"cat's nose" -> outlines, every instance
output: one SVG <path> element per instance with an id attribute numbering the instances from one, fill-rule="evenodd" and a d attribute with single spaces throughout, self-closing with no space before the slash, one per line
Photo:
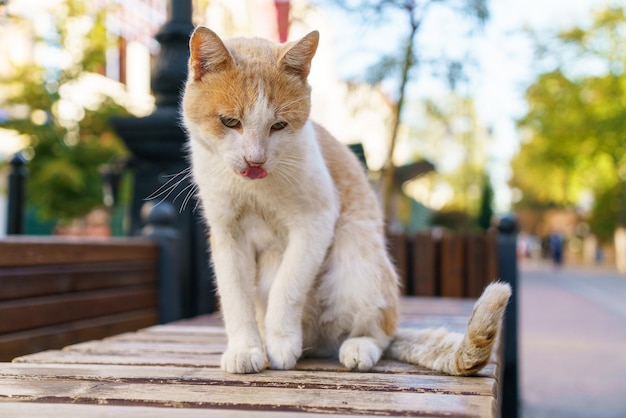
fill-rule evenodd
<path id="1" fill-rule="evenodd" d="M 265 165 L 265 161 L 258 161 L 250 160 L 246 158 L 244 158 L 247 164 L 251 167 L 261 167 L 264 163 Z"/>

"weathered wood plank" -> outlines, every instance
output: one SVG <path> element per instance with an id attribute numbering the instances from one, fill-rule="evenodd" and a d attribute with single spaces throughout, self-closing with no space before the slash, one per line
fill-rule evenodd
<path id="1" fill-rule="evenodd" d="M 476 395 L 443 395 L 438 393 L 373 391 L 348 389 L 326 389 L 255 387 L 251 391 L 249 386 L 209 386 L 184 384 L 168 385 L 168 390 L 156 390 L 160 385 L 99 381 L 55 380 L 33 380 L 3 379 L 0 383 L 0 393 L 14 401 L 74 403 L 104 403 L 108 405 L 129 405 L 175 407 L 218 408 L 230 408 L 281 411 L 372 414 L 370 415 L 439 416 L 451 415 L 466 417 L 493 416 L 496 406 L 493 397 Z"/>
<path id="2" fill-rule="evenodd" d="M 64 407 L 83 407 L 88 409 L 66 409 L 68 416 L 80 415 L 87 416 L 142 416 L 128 413 L 129 409 L 156 412 L 149 416 L 161 417 L 172 411 L 195 411 L 202 416 L 220 416 L 216 412 L 231 411 L 234 417 L 245 417 L 260 413 L 301 418 L 301 414 L 427 416 L 497 416 L 502 350 L 497 346 L 489 364 L 476 377 L 455 377 L 442 375 L 421 367 L 383 359 L 370 373 L 349 372 L 335 359 L 305 359 L 298 362 L 295 370 L 285 371 L 266 370 L 259 374 L 245 375 L 226 374 L 219 369 L 221 354 L 227 341 L 220 316 L 211 315 L 166 325 L 153 326 L 134 333 L 126 333 L 99 341 L 76 344 L 61 351 L 48 351 L 18 358 L 12 363 L 0 368 L 0 416 L 4 413 L 3 406 L 10 404 L 14 413 L 36 411 L 36 406 L 57 403 Z M 444 325 L 455 331 L 465 330 L 474 302 L 456 299 L 407 298 L 401 304 L 402 326 L 420 327 Z M 64 414 L 60 408 L 54 415 Z"/>
<path id="3" fill-rule="evenodd" d="M 157 303 L 157 294 L 154 286 L 138 286 L 132 288 L 114 289 L 49 296 L 0 302 L 0 317 L 9 319 L 0 322 L 0 333 L 5 333 L 63 323 L 118 313 L 155 307 Z"/>
<path id="4" fill-rule="evenodd" d="M 18 332 L 0 336 L 0 361 L 9 361 L 16 357 L 49 349 L 61 348 L 77 342 L 98 339 L 111 335 L 136 330 L 154 324 L 158 321 L 156 309 L 129 312 L 53 326 Z"/>
<path id="5" fill-rule="evenodd" d="M 74 264 L 129 261 L 146 260 L 157 260 L 159 251 L 157 243 L 151 240 L 140 238 L 116 238 L 98 239 L 82 237 L 78 238 L 66 237 L 48 237 L 13 236 L 0 239 L 0 266 L 5 267 L 62 264 Z"/>
<path id="6" fill-rule="evenodd" d="M 91 365 L 58 365 L 20 364 L 12 363 L 4 366 L 0 371 L 0 379 L 38 380 L 42 379 L 106 381 L 132 383 L 157 383 L 163 385 L 183 383 L 211 386 L 242 386 L 290 388 L 346 389 L 374 391 L 398 391 L 432 393 L 493 396 L 496 389 L 496 380 L 491 377 L 462 377 L 431 375 L 397 375 L 381 373 L 370 373 L 296 370 L 284 371 L 267 370 L 260 374 L 240 375 L 229 374 L 214 368 L 164 367 L 155 367 L 149 368 L 137 366 L 104 365 L 95 367 Z"/>
<path id="7" fill-rule="evenodd" d="M 159 342 L 150 342 L 122 341 L 92 341 L 71 345 L 64 348 L 65 351 L 78 351 L 86 353 L 97 353 L 101 354 L 110 353 L 145 353 L 149 352 L 170 353 L 221 354 L 226 348 L 226 343 L 219 344 L 215 344 L 211 342 L 205 343 Z"/>
<path id="8" fill-rule="evenodd" d="M 166 358 L 161 352 L 135 353 L 125 353 L 121 354 L 108 352 L 102 353 L 89 352 L 88 353 L 66 350 L 59 351 L 55 350 L 48 350 L 29 355 L 15 358 L 12 362 L 18 362 L 60 364 L 109 364 L 132 365 L 149 365 L 154 366 L 158 365 L 169 366 L 202 367 L 219 367 L 220 363 L 221 354 L 193 353 L 170 353 Z"/>
<path id="9" fill-rule="evenodd" d="M 153 366 L 194 367 L 210 367 L 216 369 L 220 367 L 221 353 L 172 353 L 153 352 L 137 353 L 85 352 L 65 350 L 61 351 L 51 350 L 20 357 L 14 359 L 13 363 L 53 364 L 118 365 Z M 372 373 L 409 374 L 434 374 L 431 370 L 417 366 L 390 360 L 383 359 L 372 369 Z M 308 370 L 346 372 L 349 371 L 336 360 L 332 359 L 301 359 L 296 366 L 296 370 Z M 494 377 L 497 369 L 497 364 L 491 362 L 477 376 Z"/>
<path id="10" fill-rule="evenodd" d="M 0 416 L 14 418 L 37 418 L 57 416 L 62 417 L 101 418 L 198 418 L 199 416 L 209 418 L 251 418 L 251 410 L 221 409 L 171 408 L 138 406 L 102 405 L 73 404 L 27 402 L 8 402 L 4 403 L 0 401 Z M 329 414 L 321 413 L 300 412 L 290 411 L 254 411 L 253 415 L 257 418 L 328 418 Z M 346 418 L 354 415 L 339 415 L 333 414 L 332 416 L 338 418 Z"/>
<path id="11" fill-rule="evenodd" d="M 113 342 L 127 342 L 162 343 L 196 344 L 226 344 L 227 340 L 225 333 L 219 334 L 208 333 L 204 334 L 194 333 L 195 334 L 181 333 L 175 333 L 159 332 L 155 333 L 139 332 L 133 333 L 125 333 L 106 338 L 102 341 Z"/>

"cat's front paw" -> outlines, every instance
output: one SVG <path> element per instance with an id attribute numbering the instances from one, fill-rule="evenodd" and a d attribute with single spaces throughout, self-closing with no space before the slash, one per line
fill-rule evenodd
<path id="1" fill-rule="evenodd" d="M 254 348 L 240 349 L 228 349 L 223 353 L 221 361 L 221 369 L 229 373 L 235 373 L 239 374 L 250 373 L 257 373 L 261 371 L 265 368 L 265 358 L 263 352 L 260 348 L 252 347 Z"/>
<path id="2" fill-rule="evenodd" d="M 294 335 L 290 336 L 277 336 L 267 337 L 266 345 L 267 353 L 271 368 L 274 369 L 285 370 L 294 368 L 302 353 L 302 338 L 298 335 Z"/>
<path id="3" fill-rule="evenodd" d="M 339 360 L 344 366 L 351 370 L 368 371 L 374 367 L 379 360 L 382 354 L 382 350 L 377 346 L 371 338 L 365 337 L 358 337 L 356 338 L 350 338 L 344 341 L 339 350 Z"/>

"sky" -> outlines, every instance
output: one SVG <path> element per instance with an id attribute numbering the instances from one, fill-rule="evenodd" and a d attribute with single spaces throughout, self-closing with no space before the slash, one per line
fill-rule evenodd
<path id="1" fill-rule="evenodd" d="M 573 26 L 585 26 L 590 22 L 591 10 L 617 1 L 602 0 L 488 0 L 490 17 L 485 26 L 470 37 L 465 36 L 466 21 L 442 10 L 431 10 L 437 17 L 431 20 L 426 19 L 419 35 L 420 48 L 428 54 L 437 55 L 443 50 L 449 55 L 463 56 L 462 51 L 469 49 L 474 63 L 469 83 L 461 87 L 474 97 L 478 114 L 484 125 L 491 128 L 495 139 L 489 151 L 489 170 L 496 193 L 496 207 L 499 212 L 507 211 L 512 198 L 507 184 L 510 175 L 509 162 L 518 149 L 519 140 L 514 121 L 525 114 L 524 90 L 533 82 L 538 67 L 533 60 L 533 46 L 521 29 L 528 27 L 540 32 L 553 32 Z M 365 24 L 357 17 L 343 13 L 329 0 L 316 1 L 326 12 L 332 26 L 337 58 L 337 71 L 341 78 L 358 79 L 380 54 L 397 48 L 407 25 L 402 15 L 389 16 L 383 23 L 371 19 L 369 25 Z M 446 87 L 442 80 L 433 78 L 427 74 L 419 73 L 419 82 L 412 84 L 411 93 L 414 97 L 430 97 L 444 94 Z M 378 29 L 372 30 L 373 24 Z"/>

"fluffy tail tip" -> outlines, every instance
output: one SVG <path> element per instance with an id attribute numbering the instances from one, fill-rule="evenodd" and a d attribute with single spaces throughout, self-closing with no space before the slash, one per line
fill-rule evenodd
<path id="1" fill-rule="evenodd" d="M 486 298 L 486 299 L 502 301 L 506 304 L 506 303 L 512 294 L 512 290 L 510 284 L 501 281 L 497 281 L 489 284 L 485 289 L 481 295 L 481 299 Z"/>

